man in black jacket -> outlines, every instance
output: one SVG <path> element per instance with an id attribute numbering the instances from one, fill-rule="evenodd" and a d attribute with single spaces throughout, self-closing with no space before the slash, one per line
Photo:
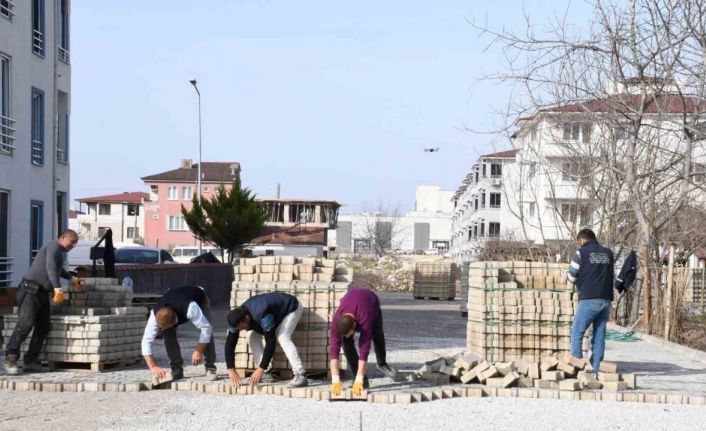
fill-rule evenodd
<path id="1" fill-rule="evenodd" d="M 146 326 L 141 345 L 146 364 L 155 377 L 163 378 L 167 372 L 156 364 L 152 352 L 152 344 L 157 335 L 160 327 L 163 331 L 165 347 L 169 358 L 173 379 L 183 379 L 183 360 L 177 337 L 177 326 L 189 321 L 200 330 L 199 341 L 192 355 L 192 365 L 198 365 L 205 360 L 206 378 L 212 381 L 217 379 L 215 362 L 216 358 L 215 345 L 212 334 L 211 313 L 208 299 L 203 287 L 186 285 L 173 288 L 167 291 L 158 302 L 154 305 Z"/>
<path id="2" fill-rule="evenodd" d="M 582 358 L 582 343 L 584 335 L 589 326 L 593 327 L 591 363 L 595 372 L 598 372 L 599 366 L 604 357 L 606 329 L 613 297 L 614 257 L 611 250 L 602 246 L 598 243 L 594 232 L 589 229 L 583 229 L 578 233 L 577 238 L 580 248 L 572 258 L 567 276 L 568 280 L 576 285 L 579 292 L 579 301 L 572 325 L 571 334 L 571 353 L 574 357 Z"/>
<path id="3" fill-rule="evenodd" d="M 236 386 L 240 385 L 241 380 L 235 368 L 235 350 L 241 329 L 250 331 L 249 342 L 255 363 L 259 365 L 250 378 L 250 384 L 254 386 L 260 382 L 269 366 L 275 351 L 276 341 L 280 344 L 291 365 L 294 375 L 288 386 L 293 387 L 306 387 L 308 383 L 302 361 L 291 338 L 303 312 L 303 308 L 295 296 L 279 292 L 273 292 L 254 296 L 229 312 L 227 317 L 229 328 L 225 346 L 225 356 L 229 377 Z M 263 335 L 265 340 L 265 345 L 263 350 Z"/>

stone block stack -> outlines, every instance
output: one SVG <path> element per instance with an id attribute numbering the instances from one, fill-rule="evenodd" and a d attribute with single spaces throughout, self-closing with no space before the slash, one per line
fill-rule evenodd
<path id="1" fill-rule="evenodd" d="M 453 300 L 456 295 L 456 287 L 457 269 L 456 264 L 447 262 L 416 262 L 414 271 L 413 295 L 415 299 L 424 299 L 422 298 Z"/>
<path id="2" fill-rule="evenodd" d="M 231 308 L 236 307 L 255 295 L 272 292 L 283 292 L 295 296 L 305 309 L 293 336 L 293 340 L 302 359 L 305 369 L 309 372 L 325 372 L 329 366 L 329 332 L 333 313 L 350 286 L 347 278 L 352 276 L 352 271 L 345 267 L 336 265 L 336 260 L 309 258 L 296 258 L 284 256 L 241 259 L 241 265 L 235 267 L 235 277 L 231 297 Z M 239 372 L 246 373 L 256 368 L 248 341 L 249 333 L 237 345 L 235 353 L 235 365 Z M 286 376 L 291 374 L 291 367 L 284 353 L 278 344 L 271 366 L 272 370 Z M 272 278 L 277 280 L 269 281 L 270 275 L 260 279 L 261 274 L 273 274 Z M 342 357 L 341 369 L 345 367 L 345 361 Z M 342 278 L 345 281 L 334 281 Z"/>
<path id="3" fill-rule="evenodd" d="M 145 316 L 143 307 L 131 307 L 132 292 L 119 284 L 118 279 L 104 278 L 87 278 L 79 290 L 71 286 L 64 302 L 59 305 L 52 305 L 51 328 L 46 344 L 40 356 L 40 360 L 49 362 L 50 368 L 74 368 L 101 371 L 133 364 L 141 358 L 140 344 L 145 324 Z M 4 316 L 3 336 L 8 340 L 17 323 L 17 306 L 12 314 Z M 30 338 L 23 345 L 23 353 L 27 349 Z"/>
<path id="4" fill-rule="evenodd" d="M 521 359 L 530 362 L 539 362 L 540 358 L 554 356 L 570 351 L 570 336 L 571 324 L 578 302 L 578 295 L 573 285 L 567 282 L 565 274 L 569 264 L 542 263 L 517 261 L 513 262 L 474 262 L 470 264 L 468 275 L 468 304 L 467 349 L 491 362 Z M 587 351 L 588 343 L 585 337 L 582 350 Z"/>

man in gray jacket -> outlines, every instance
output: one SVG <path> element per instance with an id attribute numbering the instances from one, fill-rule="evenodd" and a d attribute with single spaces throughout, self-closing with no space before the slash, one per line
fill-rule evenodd
<path id="1" fill-rule="evenodd" d="M 20 353 L 21 346 L 32 330 L 34 330 L 28 349 L 24 357 L 24 372 L 40 371 L 42 366 L 36 361 L 50 329 L 50 294 L 55 302 L 59 303 L 63 301 L 64 297 L 60 284 L 60 278 L 70 279 L 71 275 L 63 269 L 64 254 L 72 249 L 78 241 L 78 234 L 71 230 L 65 230 L 56 241 L 52 241 L 44 245 L 37 253 L 29 270 L 24 276 L 17 293 L 18 319 L 17 324 L 6 346 L 4 366 L 8 374 L 18 374 L 18 368 L 17 363 Z"/>

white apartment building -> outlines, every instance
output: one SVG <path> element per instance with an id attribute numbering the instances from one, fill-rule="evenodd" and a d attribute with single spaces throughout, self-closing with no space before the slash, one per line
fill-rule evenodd
<path id="1" fill-rule="evenodd" d="M 149 201 L 149 194 L 145 192 L 125 192 L 120 194 L 100 196 L 76 199 L 81 205 L 82 213 L 77 214 L 76 220 L 77 230 L 81 239 L 90 240 L 99 240 L 110 227 L 113 233 L 113 242 L 126 243 L 144 242 L 145 223 L 144 210 L 144 204 Z"/>
<path id="2" fill-rule="evenodd" d="M 339 215 L 337 229 L 329 234 L 329 246 L 341 253 L 366 252 L 370 249 L 370 238 L 378 231 L 381 236 L 389 236 L 389 248 L 405 253 L 434 252 L 444 254 L 449 251 L 451 240 L 451 217 L 452 205 L 451 201 L 452 191 L 444 190 L 437 186 L 418 186 L 416 191 L 415 210 L 406 213 L 395 217 L 370 213 L 348 214 Z"/>
<path id="3" fill-rule="evenodd" d="M 621 162 L 625 156 L 626 126 L 621 117 L 610 112 L 606 100 L 594 99 L 579 103 L 568 104 L 542 110 L 529 117 L 519 119 L 511 140 L 514 150 L 484 156 L 473 166 L 454 196 L 452 256 L 458 261 L 474 260 L 490 238 L 520 241 L 548 247 L 559 254 L 565 254 L 577 231 L 586 226 L 598 230 L 611 216 L 602 203 L 608 180 L 591 170 L 601 158 Z M 666 165 L 668 161 L 662 160 L 683 152 L 683 117 L 698 109 L 699 103 L 694 98 L 684 101 L 672 93 L 660 93 L 645 109 L 642 142 L 659 142 L 652 151 L 661 153 L 656 155 L 641 150 L 645 155 L 640 163 Z M 706 199 L 702 186 L 706 170 L 706 151 L 703 138 L 695 143 L 692 155 L 691 204 L 703 206 Z M 631 105 L 639 103 L 639 98 L 627 86 L 616 87 L 614 97 L 629 110 Z M 683 175 L 678 168 L 663 171 L 664 185 Z M 656 198 L 668 205 L 670 193 L 677 191 L 675 187 L 666 186 Z M 616 192 L 612 199 L 619 204 L 627 201 L 624 189 L 611 185 Z M 484 201 L 493 207 L 496 201 L 487 195 L 501 193 L 500 207 L 494 212 Z M 491 157 L 499 155 L 515 155 L 502 161 Z M 704 132 L 706 121 L 696 126 Z"/>
<path id="4" fill-rule="evenodd" d="M 512 213 L 512 209 L 509 204 L 505 186 L 512 172 L 511 168 L 516 162 L 517 150 L 510 150 L 483 155 L 473 165 L 460 186 L 451 198 L 453 209 L 451 220 L 452 225 L 450 253 L 455 260 L 459 262 L 472 260 L 479 255 L 484 245 L 488 240 L 505 239 L 514 239 L 518 237 L 520 227 L 519 221 Z"/>
<path id="5" fill-rule="evenodd" d="M 69 191 L 69 128 L 71 72 L 69 52 L 69 0 L 0 0 L 0 286 L 17 286 L 39 248 L 68 226 L 67 207 Z"/>

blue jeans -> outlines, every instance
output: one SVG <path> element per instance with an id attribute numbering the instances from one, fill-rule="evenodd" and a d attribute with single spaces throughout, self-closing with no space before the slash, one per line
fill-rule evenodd
<path id="1" fill-rule="evenodd" d="M 579 301 L 577 310 L 573 322 L 571 332 L 571 354 L 575 357 L 582 358 L 582 343 L 584 335 L 589 326 L 593 325 L 593 334 L 591 342 L 592 346 L 591 362 L 594 372 L 598 372 L 599 366 L 604 357 L 606 329 L 612 301 L 604 299 L 586 299 Z"/>

